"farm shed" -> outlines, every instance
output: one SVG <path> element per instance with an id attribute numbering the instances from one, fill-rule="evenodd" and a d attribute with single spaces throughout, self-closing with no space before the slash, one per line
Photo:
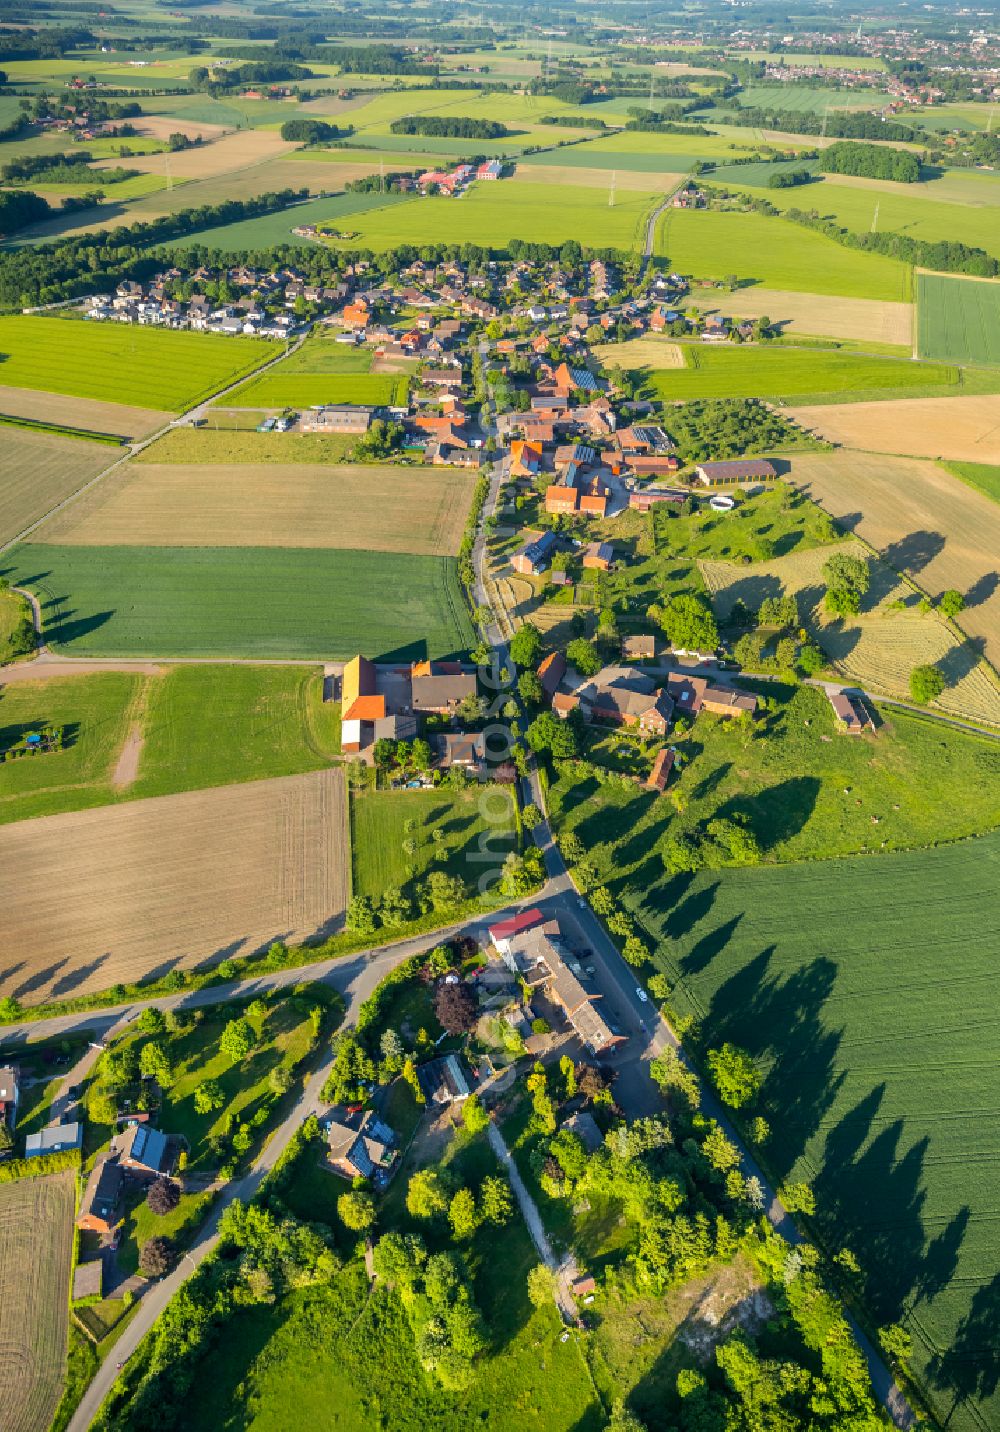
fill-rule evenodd
<path id="1" fill-rule="evenodd" d="M 834 715 L 846 734 L 860 735 L 867 729 L 873 729 L 873 723 L 870 714 L 860 698 L 843 691 L 837 692 L 827 690 L 827 695 Z"/>
<path id="2" fill-rule="evenodd" d="M 74 1302 L 87 1298 L 100 1298 L 103 1293 L 104 1260 L 99 1257 L 78 1264 L 74 1272 L 72 1298 Z"/>
<path id="3" fill-rule="evenodd" d="M 25 1158 L 29 1158 L 82 1148 L 83 1126 L 77 1121 L 63 1124 L 52 1124 L 35 1133 L 28 1135 L 25 1141 Z"/>
<path id="4" fill-rule="evenodd" d="M 700 482 L 707 486 L 733 484 L 749 481 L 754 482 L 774 481 L 777 476 L 777 471 L 771 462 L 765 459 L 739 459 L 735 460 L 702 463 L 696 467 L 696 474 Z"/>

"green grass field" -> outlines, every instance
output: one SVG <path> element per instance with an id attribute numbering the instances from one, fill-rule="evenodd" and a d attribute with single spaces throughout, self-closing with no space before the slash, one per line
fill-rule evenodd
<path id="1" fill-rule="evenodd" d="M 406 377 L 397 375 L 288 373 L 279 366 L 222 399 L 220 405 L 266 408 L 306 407 L 332 403 L 349 403 L 378 406 L 406 404 L 408 385 Z"/>
<path id="2" fill-rule="evenodd" d="M 4 750 L 25 732 L 47 724 L 63 725 L 66 735 L 65 750 L 0 764 L 0 823 L 92 807 L 112 802 L 322 769 L 339 751 L 339 707 L 322 701 L 323 680 L 320 668 L 240 665 L 194 665 L 169 668 L 160 676 L 102 673 L 15 683 L 0 691 L 0 750 Z M 124 789 L 115 789 L 112 778 L 123 743 L 134 726 L 144 738 L 136 779 Z"/>
<path id="3" fill-rule="evenodd" d="M 498 818 L 487 821 L 482 812 L 483 788 L 457 793 L 443 788 L 432 791 L 365 791 L 352 797 L 351 814 L 353 875 L 353 893 L 380 896 L 390 887 L 403 885 L 426 874 L 431 867 L 442 868 L 474 885 L 486 867 L 500 865 L 513 844 L 513 817 L 508 796 L 499 786 L 490 792 L 490 814 Z M 411 857 L 402 847 L 406 839 L 413 838 L 417 848 Z M 476 853 L 495 853 L 494 861 L 476 860 Z"/>
<path id="4" fill-rule="evenodd" d="M 371 657 L 439 657 L 471 647 L 473 635 L 453 559 L 349 550 L 230 548 L 63 547 L 25 544 L 6 553 L 2 566 L 10 579 L 39 593 L 48 641 L 78 655 L 221 656 L 346 658 L 360 651 Z"/>
<path id="5" fill-rule="evenodd" d="M 806 114 L 822 114 L 828 107 L 835 110 L 866 109 L 876 108 L 888 102 L 888 95 L 875 89 L 868 88 L 853 90 L 786 84 L 768 85 L 750 85 L 739 93 L 738 103 L 740 108 L 766 108 Z"/>
<path id="6" fill-rule="evenodd" d="M 356 215 L 350 225 L 360 236 L 349 247 L 366 246 L 378 251 L 404 244 L 441 243 L 471 243 L 500 249 L 512 238 L 556 244 L 584 233 L 599 233 L 602 244 L 627 249 L 640 248 L 647 218 L 656 200 L 647 192 L 619 191 L 614 208 L 609 208 L 607 190 L 570 186 L 559 186 L 557 202 L 546 204 L 537 184 L 514 179 L 476 184 L 460 198 L 414 198 L 405 203 Z"/>
<path id="7" fill-rule="evenodd" d="M 959 1432 L 977 1432 L 1000 1421 L 995 1353 L 1000 1244 L 995 1213 L 1000 1197 L 1000 1036 L 991 1012 L 1000 911 L 994 895 L 1000 875 L 1000 835 L 938 849 L 880 858 L 802 864 L 788 868 L 717 872 L 665 882 L 627 899 L 657 941 L 656 963 L 677 983 L 672 1000 L 678 1011 L 694 1013 L 712 1046 L 727 1038 L 754 1054 L 766 1076 L 760 1109 L 772 1126 L 764 1157 L 774 1176 L 806 1179 L 815 1188 L 818 1222 L 831 1249 L 850 1248 L 862 1265 L 871 1320 L 879 1327 L 902 1319 L 914 1336 L 914 1367 L 938 1420 Z"/>
<path id="8" fill-rule="evenodd" d="M 197 243 L 209 248 L 237 252 L 297 244 L 308 247 L 313 241 L 306 239 L 296 239 L 291 229 L 302 225 L 328 222 L 336 224 L 342 218 L 350 220 L 342 226 L 352 232 L 358 229 L 352 218 L 374 209 L 391 208 L 407 201 L 407 195 L 387 194 L 346 193 L 335 197 L 314 199 L 271 214 L 199 231 L 197 235 Z M 158 240 L 154 247 L 191 248 L 192 236 L 186 235 L 171 245 Z M 294 169 L 288 169 L 287 187 L 301 188 Z"/>
<path id="9" fill-rule="evenodd" d="M 288 356 L 282 363 L 280 371 L 284 374 L 295 372 L 314 374 L 334 373 L 339 374 L 368 374 L 375 358 L 373 350 L 367 347 L 353 347 L 337 342 L 330 329 L 316 328 L 311 333 L 302 347 Z"/>
<path id="10" fill-rule="evenodd" d="M 982 464 L 954 461 L 947 461 L 943 465 L 963 481 L 974 487 L 995 501 L 1000 502 L 1000 467 Z"/>
<path id="11" fill-rule="evenodd" d="M 959 370 L 943 363 L 925 363 L 825 350 L 802 350 L 730 345 L 708 346 L 685 346 L 686 368 L 651 371 L 645 381 L 642 394 L 663 401 L 702 398 L 766 397 L 778 400 L 803 394 L 850 393 L 906 395 L 907 389 L 940 387 L 942 397 L 959 382 Z"/>
<path id="12" fill-rule="evenodd" d="M 669 211 L 658 225 L 655 252 L 674 270 L 693 277 L 722 278 L 731 273 L 770 288 L 893 301 L 910 301 L 910 267 L 892 259 L 845 248 L 823 235 L 776 218 L 741 212 Z"/>
<path id="13" fill-rule="evenodd" d="M 96 322 L 37 316 L 0 316 L 0 374 L 7 385 L 170 411 L 182 411 L 259 366 L 276 352 L 272 344 L 257 339 L 185 332 L 161 331 L 129 325 L 102 326 Z"/>
<path id="14" fill-rule="evenodd" d="M 1000 364 L 1000 284 L 955 278 L 934 274 L 918 274 L 916 286 L 918 324 L 918 349 L 921 357 L 973 363 Z"/>

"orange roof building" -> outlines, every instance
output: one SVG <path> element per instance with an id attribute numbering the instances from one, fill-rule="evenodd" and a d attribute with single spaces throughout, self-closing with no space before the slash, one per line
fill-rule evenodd
<path id="1" fill-rule="evenodd" d="M 511 456 L 510 471 L 512 476 L 520 476 L 531 477 L 537 475 L 541 468 L 543 455 L 543 448 L 541 442 L 518 439 L 511 442 Z"/>
<path id="2" fill-rule="evenodd" d="M 384 696 L 376 693 L 376 672 L 374 664 L 359 654 L 346 663 L 341 682 L 342 706 L 342 750 L 346 752 L 359 752 L 362 747 L 362 723 L 383 719 L 386 713 Z"/>

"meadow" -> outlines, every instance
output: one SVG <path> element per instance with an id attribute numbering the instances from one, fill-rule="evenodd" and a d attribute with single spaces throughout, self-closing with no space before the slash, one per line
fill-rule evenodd
<path id="1" fill-rule="evenodd" d="M 309 224 L 331 223 L 375 210 L 393 207 L 408 200 L 407 195 L 350 193 L 338 196 L 313 199 L 273 213 L 199 231 L 196 241 L 207 248 L 240 252 L 268 248 L 282 244 L 307 246 L 313 241 L 292 235 L 292 228 Z M 290 168 L 283 181 L 288 187 L 301 188 L 304 182 L 296 168 Z M 185 235 L 173 247 L 190 249 L 192 236 Z M 214 202 L 208 198 L 192 199 L 185 195 L 186 204 Z M 216 203 L 226 197 L 215 184 Z M 354 232 L 356 226 L 352 221 L 344 227 Z M 272 165 L 269 180 L 278 178 Z M 155 247 L 172 247 L 158 241 Z M 247 197 L 245 189 L 235 197 Z"/>
<path id="2" fill-rule="evenodd" d="M 323 676 L 319 667 L 193 664 L 162 668 L 158 674 L 111 672 L 44 677 L 0 686 L 0 751 L 25 732 L 50 723 L 64 727 L 65 749 L 39 757 L 0 764 L 0 823 L 62 813 L 116 802 L 324 769 L 339 752 L 338 707 L 323 701 Z M 115 777 L 127 743 L 138 748 L 131 777 L 126 783 Z M 217 737 L 223 728 L 227 734 L 224 744 Z"/>
<path id="3" fill-rule="evenodd" d="M 771 288 L 898 302 L 910 301 L 910 270 L 907 265 L 889 258 L 846 248 L 821 234 L 775 218 L 746 212 L 668 211 L 657 226 L 655 254 L 677 272 L 697 278 L 722 278 L 734 272 L 738 277 Z"/>
<path id="4" fill-rule="evenodd" d="M 155 465 L 150 463 L 124 466 L 98 487 L 44 524 L 37 535 L 45 542 L 102 545 L 201 546 L 207 533 L 219 547 L 255 546 L 393 551 L 432 555 L 457 555 L 469 510 L 474 481 L 464 469 L 441 467 L 279 465 L 214 467 L 209 483 L 202 465 Z"/>
<path id="5" fill-rule="evenodd" d="M 78 996 L 251 952 L 280 939 L 293 943 L 332 933 L 340 924 L 349 890 L 349 853 L 343 776 L 339 768 L 53 816 L 0 828 L 0 854 L 11 885 L 0 914 L 0 937 L 19 957 L 3 971 L 2 991 L 28 1003 Z"/>
<path id="6" fill-rule="evenodd" d="M 337 373 L 313 374 L 302 372 L 285 372 L 283 365 L 279 366 L 222 399 L 221 406 L 239 406 L 265 409 L 304 408 L 333 403 L 345 403 L 375 406 L 406 405 L 408 385 L 406 377 L 365 373 Z"/>
<path id="7" fill-rule="evenodd" d="M 4 428 L 2 438 L 3 455 L 0 464 L 2 479 L 0 486 L 0 543 L 10 542 L 22 531 L 112 463 L 118 455 L 114 447 L 90 442 Z"/>
<path id="8" fill-rule="evenodd" d="M 514 179 L 477 184 L 459 198 L 427 197 L 410 199 L 405 203 L 358 214 L 350 226 L 360 236 L 350 247 L 364 246 L 379 251 L 404 244 L 469 243 L 500 249 L 512 238 L 555 244 L 599 229 L 602 244 L 627 250 L 640 248 L 654 200 L 648 193 L 629 191 L 617 195 L 614 208 L 608 208 L 608 190 L 560 185 L 558 204 L 540 204 L 538 185 Z"/>
<path id="9" fill-rule="evenodd" d="M 994 502 L 1000 502 L 1000 466 L 970 462 L 950 461 L 942 464 L 947 470 Z"/>
<path id="10" fill-rule="evenodd" d="M 441 868 L 474 886 L 487 870 L 497 870 L 514 844 L 513 813 L 509 794 L 501 787 L 491 788 L 489 803 L 491 818 L 488 822 L 483 816 L 483 787 L 457 793 L 443 789 L 431 791 L 366 791 L 354 793 L 351 800 L 353 893 L 381 897 L 389 887 L 402 887 L 428 873 L 429 868 Z M 402 846 L 411 837 L 417 846 L 411 857 Z"/>
<path id="11" fill-rule="evenodd" d="M 974 363 L 1000 364 L 1000 284 L 946 277 L 941 275 L 919 273 L 917 279 L 918 351 L 922 357 Z"/>
<path id="12" fill-rule="evenodd" d="M 952 459 L 975 464 L 1000 464 L 1000 395 L 987 394 L 951 397 L 913 397 L 901 400 L 862 402 L 823 406 L 790 406 L 788 416 L 806 428 L 837 444 L 870 452 L 878 451 L 934 459 Z"/>
<path id="13" fill-rule="evenodd" d="M 9 385 L 68 394 L 77 397 L 136 404 L 165 411 L 183 411 L 262 364 L 276 353 L 274 346 L 259 339 L 149 329 L 133 325 L 105 327 L 96 322 L 74 319 L 18 315 L 0 317 L 0 371 Z"/>
<path id="14" fill-rule="evenodd" d="M 454 559 L 367 551 L 239 547 L 85 547 L 24 544 L 4 554 L 3 571 L 16 583 L 35 591 L 41 600 L 47 640 L 74 655 L 312 657 L 320 659 L 347 658 L 359 651 L 375 659 L 442 657 L 469 648 L 474 642 Z"/>
<path id="15" fill-rule="evenodd" d="M 871 109 L 880 107 L 888 102 L 889 95 L 872 87 L 854 90 L 781 84 L 773 85 L 748 85 L 740 94 L 738 102 L 739 108 L 762 108 L 807 114 L 821 114 L 828 108 L 834 110 Z"/>
<path id="16" fill-rule="evenodd" d="M 766 1074 L 760 1109 L 772 1127 L 764 1157 L 774 1177 L 806 1180 L 815 1190 L 818 1228 L 831 1249 L 849 1248 L 860 1261 L 871 1321 L 880 1328 L 901 1319 L 914 1337 L 913 1367 L 937 1419 L 960 1432 L 979 1432 L 1000 1417 L 995 1370 L 998 1242 L 995 1210 L 1000 1192 L 1000 1043 L 989 1009 L 1000 924 L 996 900 L 984 899 L 1000 877 L 1000 836 L 992 835 L 947 847 L 900 855 L 686 876 L 625 896 L 656 942 L 655 962 L 676 984 L 671 1002 L 679 1013 L 693 1013 L 707 1045 L 729 1039 L 752 1054 Z"/>
<path id="17" fill-rule="evenodd" d="M 74 1170 L 68 1169 L 43 1177 L 22 1179 L 0 1186 L 0 1267 L 3 1271 L 0 1305 L 0 1343 L 4 1350 L 4 1432 L 36 1432 L 39 1427 L 48 1427 L 58 1404 L 65 1374 L 68 1307 L 73 1250 L 76 1179 Z"/>
<path id="18" fill-rule="evenodd" d="M 801 394 L 811 395 L 857 393 L 868 396 L 939 386 L 945 391 L 959 382 L 958 369 L 944 364 L 917 364 L 910 361 L 817 349 L 770 348 L 762 346 L 729 345 L 710 347 L 706 345 L 684 347 L 688 363 L 683 369 L 672 368 L 651 372 L 644 380 L 643 395 L 667 402 L 682 399 L 709 398 L 766 397 L 780 402 Z"/>

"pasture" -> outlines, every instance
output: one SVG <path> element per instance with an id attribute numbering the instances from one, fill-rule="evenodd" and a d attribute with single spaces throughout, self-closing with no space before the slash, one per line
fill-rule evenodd
<path id="1" fill-rule="evenodd" d="M 406 377 L 363 373 L 322 373 L 286 372 L 282 363 L 221 400 L 221 406 L 238 406 L 265 409 L 303 408 L 332 403 L 348 403 L 373 406 L 406 405 L 408 385 Z"/>
<path id="2" fill-rule="evenodd" d="M 277 351 L 264 340 L 180 331 L 159 331 L 134 325 L 106 327 L 89 320 L 15 315 L 0 317 L 0 351 L 3 376 L 10 385 L 67 394 L 74 397 L 135 403 L 165 411 L 182 411 L 259 366 Z"/>
<path id="3" fill-rule="evenodd" d="M 630 191 L 617 195 L 615 206 L 609 209 L 607 189 L 560 185 L 558 203 L 540 203 L 538 185 L 513 178 L 492 183 L 478 183 L 459 198 L 431 197 L 411 198 L 402 203 L 356 215 L 349 226 L 360 235 L 349 247 L 367 247 L 377 251 L 402 245 L 471 243 L 494 249 L 503 248 L 511 238 L 554 244 L 589 233 L 599 232 L 602 244 L 627 250 L 641 247 L 647 217 L 655 202 L 649 193 Z"/>
<path id="4" fill-rule="evenodd" d="M 929 1397 L 934 1418 L 959 1432 L 975 1432 L 1000 1420 L 996 1372 L 996 1302 L 1000 1236 L 994 1212 L 1000 1197 L 1000 1043 L 990 1012 L 1000 920 L 998 902 L 984 897 L 1000 881 L 1000 836 L 995 834 L 942 848 L 878 857 L 702 874 L 637 888 L 625 897 L 656 943 L 655 962 L 675 985 L 672 1004 L 697 1018 L 707 1046 L 729 1039 L 750 1052 L 766 1075 L 759 1109 L 772 1127 L 764 1157 L 774 1177 L 807 1180 L 816 1192 L 817 1220 L 829 1247 L 852 1249 L 864 1271 L 866 1300 L 874 1326 L 903 1321 L 914 1337 L 914 1372 Z"/>
<path id="5" fill-rule="evenodd" d="M 339 752 L 339 717 L 337 705 L 323 702 L 322 670 L 313 666 L 215 665 L 200 663 L 127 672 L 96 672 L 74 668 L 71 674 L 47 675 L 44 666 L 0 688 L 0 750 L 26 732 L 47 724 L 63 726 L 66 738 L 64 749 L 41 757 L 0 763 L 0 824 L 118 802 L 324 769 Z"/>
<path id="6" fill-rule="evenodd" d="M 712 311 L 739 320 L 766 316 L 784 333 L 793 337 L 811 335 L 858 342 L 864 346 L 893 345 L 911 352 L 913 340 L 913 304 L 860 298 L 856 299 L 765 288 L 754 285 L 731 292 L 711 296 Z M 922 356 L 939 358 L 942 354 L 926 354 Z M 704 301 L 699 298 L 699 305 L 705 312 Z"/>
<path id="7" fill-rule="evenodd" d="M 438 467 L 279 465 L 214 466 L 208 481 L 203 465 L 156 465 L 149 463 L 126 466 L 43 525 L 38 534 L 43 541 L 76 545 L 203 546 L 208 533 L 219 547 L 352 548 L 431 555 L 457 555 L 468 514 L 474 480 L 465 469 Z"/>
<path id="8" fill-rule="evenodd" d="M 67 1330 L 76 1201 L 76 1171 L 68 1169 L 42 1177 L 26 1178 L 0 1185 L 0 1267 L 3 1271 L 0 1301 L 0 1345 L 4 1353 L 4 1402 L 3 1425 L 6 1432 L 34 1432 L 49 1426 L 61 1396 L 66 1367 Z"/>
<path id="9" fill-rule="evenodd" d="M 910 267 L 896 260 L 843 247 L 821 234 L 774 217 L 740 212 L 670 210 L 657 224 L 655 254 L 677 272 L 697 278 L 723 278 L 730 274 L 768 288 L 906 303 L 910 297 Z"/>
<path id="10" fill-rule="evenodd" d="M 661 401 L 703 398 L 768 397 L 779 402 L 799 394 L 884 394 L 938 386 L 945 390 L 959 381 L 958 369 L 944 364 L 918 364 L 911 361 L 830 350 L 728 345 L 683 347 L 687 366 L 651 372 L 645 380 L 643 394 Z"/>
<path id="11" fill-rule="evenodd" d="M 830 441 L 851 448 L 935 459 L 951 459 L 980 464 L 1000 464 L 1000 395 L 989 394 L 978 396 L 940 397 L 854 403 L 816 407 L 792 405 L 788 410 L 788 417 Z"/>
<path id="12" fill-rule="evenodd" d="M 738 100 L 738 108 L 762 108 L 813 115 L 822 113 L 828 108 L 833 110 L 872 109 L 887 104 L 889 95 L 874 88 L 863 88 L 854 90 L 793 85 L 789 84 L 759 85 L 753 84 L 741 91 Z"/>
<path id="13" fill-rule="evenodd" d="M 118 455 L 114 447 L 96 443 L 4 428 L 0 440 L 0 542 L 9 542 L 28 526 L 112 463 Z"/>
<path id="14" fill-rule="evenodd" d="M 348 894 L 349 858 L 343 778 L 337 769 L 54 816 L 0 828 L 0 854 L 12 885 L 0 915 L 3 946 L 18 953 L 0 977 L 0 991 L 29 1003 L 79 995 L 254 951 L 277 939 L 296 941 L 333 932 L 340 924 Z"/>
<path id="15" fill-rule="evenodd" d="M 428 873 L 431 868 L 442 868 L 466 881 L 472 890 L 486 871 L 498 872 L 507 853 L 514 848 L 513 810 L 507 790 L 498 786 L 490 789 L 488 802 L 484 803 L 482 786 L 468 791 L 361 791 L 351 797 L 351 825 L 354 893 L 381 897 L 389 887 L 402 887 Z M 417 846 L 411 857 L 404 849 L 404 842 L 411 837 Z M 489 808 L 491 819 L 484 819 L 484 806 Z"/>
<path id="16" fill-rule="evenodd" d="M 210 427 L 196 429 L 188 426 L 172 428 L 153 444 L 136 455 L 134 463 L 212 466 L 241 464 L 256 466 L 275 464 L 283 466 L 309 464 L 337 465 L 349 456 L 357 439 L 343 434 L 259 433 L 254 430 L 258 419 L 258 413 L 237 409 L 227 411 L 214 406 L 206 416 Z M 231 419 L 252 424 L 248 430 L 216 425 Z"/>
<path id="17" fill-rule="evenodd" d="M 756 609 L 764 597 L 792 592 L 798 596 L 801 622 L 814 636 L 843 680 L 881 695 L 909 701 L 909 674 L 920 664 L 938 664 L 948 684 L 935 706 L 950 715 L 1000 727 L 1000 691 L 979 663 L 976 652 L 955 637 L 944 620 L 932 613 L 918 612 L 919 596 L 881 562 L 872 563 L 871 584 L 858 617 L 832 620 L 821 604 L 826 585 L 821 569 L 831 550 L 822 547 L 793 553 L 748 569 L 732 562 L 708 560 L 699 564 L 716 610 L 725 621 L 737 599 Z M 856 555 L 869 555 L 859 544 Z"/>
<path id="18" fill-rule="evenodd" d="M 0 385 L 0 414 L 68 427 L 86 431 L 119 436 L 133 440 L 145 437 L 164 425 L 165 419 L 162 411 L 11 386 Z"/>
<path id="19" fill-rule="evenodd" d="M 294 237 L 292 229 L 301 225 L 325 223 L 408 202 L 407 195 L 351 193 L 333 197 L 313 199 L 273 213 L 199 231 L 197 235 L 197 243 L 209 248 L 237 252 L 265 249 L 284 244 L 308 246 L 314 241 Z M 245 176 L 241 190 L 238 175 L 234 183 L 234 194 L 221 193 L 217 184 L 206 188 L 204 197 L 194 198 L 192 188 L 185 194 L 185 205 L 216 202 L 228 197 L 246 197 L 248 193 L 283 187 L 300 188 L 305 185 L 305 176 L 298 165 L 281 174 L 276 173 L 277 165 L 268 165 L 266 171 L 259 171 L 253 190 L 247 190 Z M 192 236 L 186 235 L 172 245 L 158 243 L 157 247 L 191 248 Z M 353 231 L 358 227 L 351 221 L 345 227 Z M 260 173 L 265 173 L 266 182 L 260 183 Z M 214 201 L 209 194 L 216 193 Z"/>
<path id="20" fill-rule="evenodd" d="M 238 547 L 61 546 L 24 544 L 6 553 L 0 567 L 16 583 L 35 591 L 41 599 L 47 640 L 74 655 L 347 658 L 359 651 L 373 658 L 442 657 L 471 647 L 474 639 L 453 559 L 373 551 Z"/>
<path id="21" fill-rule="evenodd" d="M 927 461 L 840 451 L 832 453 L 805 454 L 794 461 L 792 479 L 808 496 L 878 550 L 890 567 L 905 573 L 934 598 L 952 587 L 967 595 L 968 605 L 958 618 L 959 625 L 973 638 L 982 641 L 984 653 L 994 666 L 1000 666 L 1000 590 L 995 569 L 1000 546 L 1000 508 L 983 495 L 955 482 L 943 469 Z"/>
<path id="22" fill-rule="evenodd" d="M 1000 364 L 1000 284 L 920 273 L 917 277 L 918 348 L 920 356 L 969 363 Z"/>
<path id="23" fill-rule="evenodd" d="M 1000 466 L 967 462 L 950 461 L 942 464 L 947 470 L 994 502 L 1000 502 Z"/>

